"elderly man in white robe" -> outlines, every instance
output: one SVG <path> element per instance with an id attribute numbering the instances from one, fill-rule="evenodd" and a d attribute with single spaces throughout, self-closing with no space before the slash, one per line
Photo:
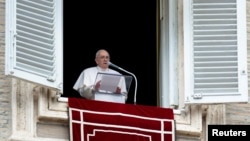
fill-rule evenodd
<path id="1" fill-rule="evenodd" d="M 73 88 L 74 90 L 78 91 L 81 96 L 87 99 L 94 99 L 94 95 L 97 90 L 98 92 L 101 82 L 101 81 L 96 80 L 98 72 L 99 73 L 104 73 L 117 75 L 121 75 L 119 72 L 109 68 L 110 55 L 109 54 L 105 49 L 102 49 L 98 50 L 95 57 L 95 61 L 97 65 L 97 66 L 92 67 L 84 69 L 81 73 L 74 85 Z M 127 92 L 125 80 L 123 77 L 122 81 L 120 81 L 116 90 L 114 93 L 119 93 L 124 95 L 126 100 L 127 98 Z"/>

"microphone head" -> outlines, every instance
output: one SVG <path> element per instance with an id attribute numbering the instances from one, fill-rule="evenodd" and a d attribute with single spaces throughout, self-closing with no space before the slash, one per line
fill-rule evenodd
<path id="1" fill-rule="evenodd" d="M 109 61 L 108 64 L 109 66 L 113 64 Z"/>
<path id="2" fill-rule="evenodd" d="M 116 65 L 110 62 L 108 62 L 108 65 L 115 68 L 119 69 L 121 68 Z"/>

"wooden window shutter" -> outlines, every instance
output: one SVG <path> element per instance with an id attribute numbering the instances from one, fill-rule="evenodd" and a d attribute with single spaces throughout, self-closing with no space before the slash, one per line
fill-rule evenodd
<path id="1" fill-rule="evenodd" d="M 184 11 L 183 15 L 184 19 L 184 47 L 185 91 L 185 103 L 189 104 L 196 103 L 215 103 L 238 102 L 248 102 L 248 91 L 247 68 L 246 19 L 246 0 L 184 0 Z"/>
<path id="2" fill-rule="evenodd" d="M 38 1 L 36 0 L 17 0 L 14 2 L 6 1 L 7 6 L 6 7 L 6 58 L 6 74 L 10 75 L 33 82 L 50 87 L 62 90 L 62 53 L 62 20 L 61 16 L 62 12 L 61 8 L 63 3 L 56 3 L 55 0 Z"/>

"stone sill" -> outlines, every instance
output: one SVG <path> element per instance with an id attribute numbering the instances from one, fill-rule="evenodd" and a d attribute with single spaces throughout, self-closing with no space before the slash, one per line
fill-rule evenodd
<path id="1" fill-rule="evenodd" d="M 12 136 L 7 140 L 12 141 L 70 141 L 66 139 L 61 139 L 47 138 L 42 138 L 36 137 L 38 138 L 34 137 L 24 137 L 16 136 Z"/>

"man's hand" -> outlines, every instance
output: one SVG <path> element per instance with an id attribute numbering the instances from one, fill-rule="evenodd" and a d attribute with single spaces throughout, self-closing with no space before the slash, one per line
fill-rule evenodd
<path id="1" fill-rule="evenodd" d="M 121 93 L 121 88 L 119 87 L 116 88 L 116 93 Z"/>
<path id="2" fill-rule="evenodd" d="M 97 82 L 95 86 L 95 91 L 98 91 L 100 87 L 101 80 Z"/>

